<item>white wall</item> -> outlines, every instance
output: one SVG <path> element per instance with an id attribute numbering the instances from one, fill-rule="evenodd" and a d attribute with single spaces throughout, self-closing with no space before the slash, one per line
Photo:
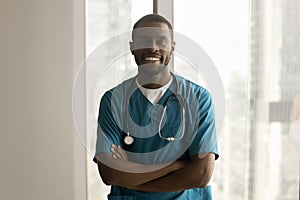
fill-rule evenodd
<path id="1" fill-rule="evenodd" d="M 75 69 L 82 61 L 84 57 L 84 0 L 29 0 L 25 1 L 9 0 L 1 0 L 0 5 L 0 137 L 0 199 L 45 200 L 61 200 L 85 199 L 86 182 L 85 177 L 85 151 L 74 132 L 72 114 L 72 86 Z"/>

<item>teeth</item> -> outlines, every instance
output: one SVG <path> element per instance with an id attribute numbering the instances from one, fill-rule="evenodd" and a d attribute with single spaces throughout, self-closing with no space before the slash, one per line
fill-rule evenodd
<path id="1" fill-rule="evenodd" d="M 145 60 L 148 61 L 159 61 L 161 59 L 154 57 L 146 57 Z"/>

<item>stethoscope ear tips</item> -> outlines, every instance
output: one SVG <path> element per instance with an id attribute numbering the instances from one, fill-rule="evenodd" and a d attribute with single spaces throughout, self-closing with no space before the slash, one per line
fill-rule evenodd
<path id="1" fill-rule="evenodd" d="M 173 137 L 169 137 L 165 139 L 168 141 L 174 141 L 176 139 Z"/>

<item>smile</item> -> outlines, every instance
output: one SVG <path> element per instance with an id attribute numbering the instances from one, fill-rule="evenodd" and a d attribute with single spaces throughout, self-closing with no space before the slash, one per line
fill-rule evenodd
<path id="1" fill-rule="evenodd" d="M 160 58 L 154 57 L 145 57 L 144 60 L 147 61 L 160 61 Z"/>

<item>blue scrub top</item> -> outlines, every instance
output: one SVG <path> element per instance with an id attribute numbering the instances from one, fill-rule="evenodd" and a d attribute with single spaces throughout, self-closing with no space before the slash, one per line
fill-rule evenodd
<path id="1" fill-rule="evenodd" d="M 218 154 L 213 104 L 210 95 L 207 90 L 179 76 L 175 76 L 171 85 L 158 102 L 159 103 L 153 105 L 142 93 L 135 81 L 136 77 L 127 80 L 105 93 L 101 100 L 99 112 L 96 149 L 96 155 L 101 152 L 106 152 L 111 154 L 110 150 L 111 144 L 120 145 L 125 150 L 130 161 L 146 164 L 154 164 L 172 161 L 180 159 L 188 159 L 195 154 L 211 152 L 215 154 L 217 160 Z M 133 190 L 117 186 L 112 186 L 108 199 L 201 199 L 211 199 L 211 191 L 210 186 L 203 188 L 196 188 L 178 192 L 145 192 Z M 182 139 L 170 142 L 162 139 L 158 134 L 159 122 L 162 120 L 161 131 L 162 137 L 169 137 L 180 138 L 183 133 L 182 109 L 183 105 L 185 109 L 184 120 L 185 118 L 185 131 Z M 128 129 L 135 142 L 130 145 L 126 145 L 123 141 Z M 165 117 L 161 119 L 164 106 L 167 106 Z"/>

